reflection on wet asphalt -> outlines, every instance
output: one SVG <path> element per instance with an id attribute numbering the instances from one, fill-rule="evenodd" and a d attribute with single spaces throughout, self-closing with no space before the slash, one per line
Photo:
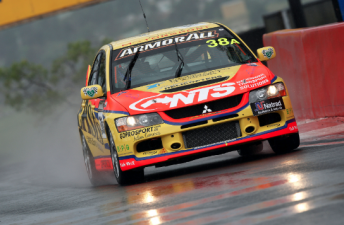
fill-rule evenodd
<path id="1" fill-rule="evenodd" d="M 146 182 L 130 186 L 120 187 L 116 183 L 94 188 L 86 182 L 78 185 L 49 185 L 43 181 L 37 182 L 37 178 L 17 177 L 13 170 L 1 175 L 0 191 L 0 224 L 153 224 L 290 224 L 344 224 L 344 144 L 301 147 L 296 151 L 283 155 L 275 155 L 271 152 L 265 151 L 251 158 L 241 158 L 234 152 L 223 155 L 210 157 L 184 164 L 161 168 L 145 168 Z M 110 179 L 115 179 L 111 174 Z"/>

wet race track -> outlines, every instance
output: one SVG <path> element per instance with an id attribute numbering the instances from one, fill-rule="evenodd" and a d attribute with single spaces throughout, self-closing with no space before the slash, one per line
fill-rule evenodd
<path id="1" fill-rule="evenodd" d="M 1 171 L 0 192 L 0 224 L 344 224 L 344 139 L 326 143 L 305 143 L 296 151 L 282 155 L 274 155 L 272 151 L 266 150 L 252 158 L 242 158 L 235 152 L 201 159 L 183 164 L 155 169 L 151 167 L 145 169 L 146 179 L 145 183 L 122 187 L 115 183 L 99 187 L 93 187 L 86 182 L 82 185 L 49 185 L 36 177 L 30 177 L 16 174 L 15 170 Z"/>

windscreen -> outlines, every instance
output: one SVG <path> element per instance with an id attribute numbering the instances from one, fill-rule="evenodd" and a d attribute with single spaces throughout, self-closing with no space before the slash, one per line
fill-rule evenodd
<path id="1" fill-rule="evenodd" d="M 188 33 L 174 36 L 145 43 L 136 46 L 132 46 L 113 51 L 112 74 L 112 92 L 118 92 L 125 89 L 126 83 L 125 75 L 131 62 L 138 50 L 138 57 L 131 71 L 131 88 L 142 86 L 169 79 L 175 78 L 176 74 L 182 76 L 225 67 L 229 67 L 252 62 L 257 62 L 256 59 L 240 40 L 224 28 L 219 27 L 211 29 Z"/>

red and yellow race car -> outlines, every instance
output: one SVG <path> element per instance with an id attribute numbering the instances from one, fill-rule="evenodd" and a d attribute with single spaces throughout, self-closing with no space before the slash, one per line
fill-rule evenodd
<path id="1" fill-rule="evenodd" d="M 102 171 L 113 170 L 119 185 L 143 180 L 145 166 L 165 166 L 190 161 L 198 158 L 237 150 L 241 156 L 253 154 L 262 150 L 262 141 L 268 140 L 274 152 L 283 153 L 297 148 L 300 142 L 297 126 L 287 88 L 282 78 L 275 75 L 260 62 L 274 58 L 276 53 L 273 47 L 265 47 L 257 50 L 258 58 L 239 37 L 227 27 L 220 23 L 200 23 L 156 31 L 110 43 L 101 48 L 95 58 L 93 66 L 89 66 L 86 81 L 86 87 L 81 89 L 82 104 L 78 116 L 78 124 L 85 162 L 89 178 L 94 185 L 99 184 Z"/>

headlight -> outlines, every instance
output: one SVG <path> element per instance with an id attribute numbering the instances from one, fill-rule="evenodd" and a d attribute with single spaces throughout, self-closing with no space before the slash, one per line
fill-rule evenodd
<path id="1" fill-rule="evenodd" d="M 271 98 L 279 97 L 287 95 L 286 94 L 285 88 L 283 84 L 283 83 L 277 83 L 258 89 L 254 90 L 250 92 L 249 99 L 250 103 L 252 103 L 264 100 Z"/>
<path id="2" fill-rule="evenodd" d="M 163 121 L 161 117 L 160 117 L 158 113 L 151 113 L 149 114 L 145 114 L 132 116 L 124 117 L 119 118 L 115 119 L 115 122 L 118 132 L 120 132 L 137 129 L 145 127 L 159 124 L 163 123 Z"/>

